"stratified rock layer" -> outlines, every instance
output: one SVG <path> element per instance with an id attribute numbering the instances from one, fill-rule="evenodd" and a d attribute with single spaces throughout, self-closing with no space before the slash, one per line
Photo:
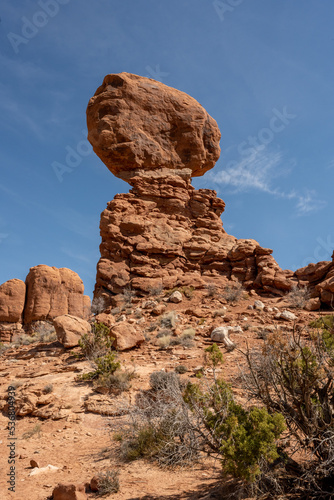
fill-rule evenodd
<path id="1" fill-rule="evenodd" d="M 224 202 L 216 196 L 216 191 L 205 189 L 195 190 L 188 181 L 178 176 L 165 176 L 157 179 L 138 177 L 131 179 L 133 189 L 127 194 L 116 195 L 113 201 L 109 202 L 106 210 L 102 213 L 100 226 L 102 239 L 100 260 L 97 267 L 97 279 L 95 296 L 103 296 L 106 302 L 115 294 L 121 293 L 127 285 L 142 292 L 148 292 L 157 287 L 172 288 L 176 286 L 188 285 L 203 288 L 208 282 L 231 279 L 240 281 L 248 288 L 254 287 L 269 292 L 283 293 L 291 288 L 293 284 L 291 271 L 282 271 L 271 255 L 272 250 L 263 248 L 255 240 L 249 239 L 239 240 L 225 232 L 220 216 L 225 206 Z"/>
<path id="2" fill-rule="evenodd" d="M 183 170 L 186 176 L 200 176 L 213 167 L 220 155 L 220 132 L 216 122 L 196 100 L 184 93 L 151 79 L 127 73 L 106 75 L 103 82 L 89 102 L 87 110 L 88 138 L 95 152 L 114 175 L 125 180 L 143 171 L 160 171 L 164 169 L 174 169 Z"/>

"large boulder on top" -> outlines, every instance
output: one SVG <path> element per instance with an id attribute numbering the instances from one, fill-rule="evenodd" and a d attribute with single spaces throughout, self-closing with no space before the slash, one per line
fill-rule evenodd
<path id="1" fill-rule="evenodd" d="M 180 175 L 191 176 L 200 176 L 213 167 L 220 156 L 219 142 L 221 135 L 216 122 L 196 100 L 185 93 L 148 78 L 123 72 L 119 74 L 110 74 L 105 77 L 103 82 L 89 102 L 87 111 L 88 138 L 95 152 L 113 174 L 125 180 L 146 171 L 164 171 L 177 170 Z"/>

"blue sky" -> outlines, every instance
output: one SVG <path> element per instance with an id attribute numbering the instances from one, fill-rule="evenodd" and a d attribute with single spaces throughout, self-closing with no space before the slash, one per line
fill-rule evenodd
<path id="1" fill-rule="evenodd" d="M 107 74 L 125 71 L 154 78 L 188 93 L 199 101 L 217 121 L 222 134 L 220 159 L 214 169 L 193 181 L 194 186 L 215 189 L 227 205 L 222 217 L 226 231 L 240 238 L 255 238 L 263 246 L 273 248 L 275 257 L 282 268 L 296 269 L 312 261 L 329 260 L 334 247 L 333 198 L 334 163 L 333 120 L 334 108 L 334 4 L 332 0 L 293 2 L 289 0 L 168 0 L 93 0 L 3 0 L 0 16 L 0 98 L 1 128 L 0 229 L 0 283 L 12 278 L 25 279 L 30 267 L 40 264 L 74 269 L 84 281 L 86 293 L 92 294 L 99 251 L 99 221 L 101 212 L 117 192 L 128 192 L 129 185 L 113 176 L 92 151 L 87 142 L 85 112 L 88 101 Z"/>

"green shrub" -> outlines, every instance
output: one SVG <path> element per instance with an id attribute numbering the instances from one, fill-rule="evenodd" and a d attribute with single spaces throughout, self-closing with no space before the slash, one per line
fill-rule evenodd
<path id="1" fill-rule="evenodd" d="M 307 287 L 300 288 L 297 286 L 293 286 L 293 287 L 289 293 L 287 294 L 286 299 L 288 300 L 290 307 L 297 308 L 303 308 L 306 304 L 310 297 L 310 293 Z"/>
<path id="2" fill-rule="evenodd" d="M 81 337 L 79 341 L 79 345 L 82 351 L 83 355 L 90 359 L 94 360 L 104 355 L 112 346 L 114 339 L 110 335 L 110 330 L 107 326 L 102 323 L 95 322 L 92 326 L 90 334 L 85 334 Z"/>
<path id="3" fill-rule="evenodd" d="M 156 391 L 165 391 L 171 388 L 177 387 L 179 388 L 181 383 L 179 377 L 173 372 L 167 372 L 160 370 L 162 371 L 155 371 L 151 373 L 149 378 L 151 390 Z"/>
<path id="4" fill-rule="evenodd" d="M 119 490 L 120 485 L 119 484 L 119 472 L 118 470 L 114 470 L 112 471 L 108 471 L 104 473 L 99 474 L 98 477 L 98 493 L 103 496 L 108 494 L 117 493 Z"/>
<path id="5" fill-rule="evenodd" d="M 54 386 L 53 388 L 53 384 L 50 383 L 45 386 L 44 385 L 43 392 L 44 394 L 48 394 L 53 392 Z"/>
<path id="6" fill-rule="evenodd" d="M 177 365 L 175 368 L 175 372 L 178 374 L 186 374 L 184 373 L 188 372 L 188 368 L 184 365 Z"/>
<path id="7" fill-rule="evenodd" d="M 242 298 L 245 291 L 241 283 L 239 282 L 233 282 L 230 284 L 226 285 L 226 286 L 223 293 L 223 297 L 226 301 L 231 302 L 236 302 L 240 300 Z"/>
<path id="8" fill-rule="evenodd" d="M 103 356 L 95 359 L 96 368 L 91 372 L 85 374 L 81 376 L 82 380 L 92 380 L 98 378 L 102 376 L 113 374 L 116 370 L 120 368 L 120 362 L 116 361 L 116 355 L 113 351 Z"/>
<path id="9" fill-rule="evenodd" d="M 329 345 L 326 336 L 330 331 L 332 320 L 325 318 L 323 323 L 317 321 L 312 324 L 317 327 L 326 324 L 323 332 L 313 332 L 308 337 L 302 336 L 300 332 L 294 331 L 291 335 L 273 334 L 266 339 L 262 354 L 250 352 L 246 353 L 249 369 L 249 373 L 246 380 L 249 395 L 261 401 L 266 407 L 269 412 L 278 411 L 284 415 L 288 430 L 295 443 L 295 450 L 303 455 L 303 462 L 299 463 L 300 473 L 299 481 L 305 491 L 311 491 L 315 488 L 322 492 L 328 487 L 324 485 L 329 479 L 333 480 L 334 476 L 334 400 L 333 396 L 334 386 L 334 369 L 332 343 Z"/>
<path id="10" fill-rule="evenodd" d="M 110 392 L 114 392 L 118 393 L 129 390 L 131 386 L 131 382 L 136 375 L 134 371 L 116 369 L 113 373 L 106 373 L 100 374 L 96 380 L 94 380 L 94 387 L 103 387 L 108 388 Z"/>
<path id="11" fill-rule="evenodd" d="M 158 347 L 162 350 L 166 349 L 170 346 L 171 342 L 171 336 L 169 335 L 165 336 L 159 337 L 156 342 Z"/>

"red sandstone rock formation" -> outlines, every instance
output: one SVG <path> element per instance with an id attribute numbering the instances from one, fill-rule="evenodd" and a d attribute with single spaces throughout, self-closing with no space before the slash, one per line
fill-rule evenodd
<path id="1" fill-rule="evenodd" d="M 51 321 L 56 317 L 66 314 L 70 314 L 79 318 L 87 318 L 90 312 L 90 298 L 83 295 L 84 291 L 83 283 L 79 276 L 72 270 L 64 268 L 60 269 L 44 265 L 40 265 L 30 269 L 25 283 L 16 279 L 7 281 L 0 286 L 0 340 L 5 341 L 11 341 L 13 334 L 23 333 L 22 326 L 27 327 L 33 322 L 42 320 Z"/>
<path id="2" fill-rule="evenodd" d="M 24 322 L 29 323 L 39 320 L 51 320 L 56 317 L 61 315 L 68 314 L 82 318 L 87 317 L 87 311 L 85 311 L 84 288 L 83 282 L 75 272 L 69 269 L 63 268 L 59 269 L 43 265 L 39 265 L 31 269 L 26 279 L 27 293 L 26 304 L 24 314 Z"/>
<path id="3" fill-rule="evenodd" d="M 297 285 L 310 287 L 312 299 L 319 297 L 324 304 L 332 304 L 334 295 L 334 262 L 313 264 L 295 272 L 282 270 L 272 256 L 272 250 L 260 246 L 254 239 L 238 240 L 224 231 L 221 217 L 225 205 L 213 190 L 203 189 L 196 190 L 191 186 L 190 177 L 203 175 L 218 159 L 220 133 L 216 123 L 196 101 L 185 94 L 153 80 L 126 73 L 116 75 L 108 75 L 89 103 L 87 111 L 88 137 L 96 153 L 114 174 L 129 182 L 133 188 L 129 193 L 116 195 L 101 215 L 101 258 L 97 266 L 95 297 L 103 297 L 106 306 L 128 286 L 142 293 L 148 292 L 159 285 L 168 288 L 183 285 L 202 287 L 213 280 L 221 284 L 231 279 L 239 281 L 247 288 L 255 288 L 260 292 L 283 295 Z M 317 301 L 313 301 L 311 308 L 317 306 Z"/>

